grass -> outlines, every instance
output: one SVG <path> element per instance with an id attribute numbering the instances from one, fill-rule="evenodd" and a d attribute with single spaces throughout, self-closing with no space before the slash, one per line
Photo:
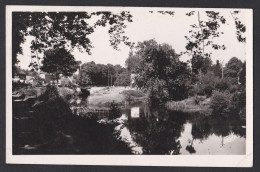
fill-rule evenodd
<path id="1" fill-rule="evenodd" d="M 147 95 L 143 93 L 144 92 L 133 90 L 124 90 L 122 93 L 127 96 L 138 97 L 143 97 Z"/>
<path id="2" fill-rule="evenodd" d="M 68 95 L 70 95 L 74 94 L 74 90 L 67 87 L 58 87 L 58 91 L 60 96 L 65 97 Z"/>
<path id="3" fill-rule="evenodd" d="M 34 96 L 38 97 L 39 96 L 45 92 L 45 88 L 43 87 L 34 87 L 30 88 L 22 88 L 19 90 L 14 92 L 25 94 L 26 96 L 27 97 Z"/>
<path id="4" fill-rule="evenodd" d="M 180 101 L 170 101 L 166 103 L 166 108 L 171 110 L 187 112 L 204 112 L 208 113 L 210 109 L 209 107 L 210 99 L 205 97 L 206 96 L 193 96 L 195 97 L 190 97 L 184 100 Z"/>
<path id="5" fill-rule="evenodd" d="M 133 98 L 141 98 L 145 96 L 145 94 L 139 91 L 138 93 L 135 89 L 134 89 L 127 87 L 115 87 L 111 88 L 105 87 L 92 87 L 90 91 L 89 102 L 88 102 L 91 107 L 95 106 L 99 107 L 100 106 L 109 105 L 111 102 L 120 103 L 124 101 L 130 96 Z"/>

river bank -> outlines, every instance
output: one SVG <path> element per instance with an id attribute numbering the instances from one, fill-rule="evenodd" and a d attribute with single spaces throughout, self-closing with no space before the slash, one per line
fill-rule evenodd
<path id="1" fill-rule="evenodd" d="M 207 114 L 207 115 L 211 114 L 210 104 L 211 100 L 211 98 L 207 98 L 206 96 L 192 96 L 194 97 L 190 97 L 181 101 L 168 101 L 166 104 L 166 108 L 170 110 L 186 112 L 199 112 L 202 114 Z"/>
<path id="2" fill-rule="evenodd" d="M 13 154 L 17 155 L 20 154 L 131 154 L 131 150 L 127 144 L 118 138 L 118 134 L 114 130 L 117 124 L 99 124 L 95 118 L 86 118 L 73 114 L 68 104 L 64 100 L 60 93 L 61 90 L 58 91 L 56 87 L 52 86 L 46 89 L 46 92 L 39 96 L 33 106 L 30 106 L 26 104 L 21 105 L 17 103 L 24 103 L 21 101 L 13 104 Z M 100 143 L 107 143 L 101 146 Z"/>
<path id="3" fill-rule="evenodd" d="M 92 112 L 96 110 L 96 109 L 101 110 L 109 110 L 110 103 L 115 103 L 121 106 L 125 106 L 131 102 L 144 101 L 148 99 L 146 94 L 143 92 L 134 88 L 126 87 L 92 87 L 90 90 L 90 94 L 87 99 L 79 96 L 81 92 L 79 88 L 57 87 L 58 93 L 70 106 L 72 111 L 74 111 L 75 107 L 84 113 L 87 112 Z M 206 96 L 194 96 L 188 98 L 181 101 L 169 101 L 165 104 L 165 108 L 170 110 L 188 112 L 198 112 L 206 114 L 210 114 L 211 111 L 210 106 L 211 98 L 207 98 Z M 17 93 L 13 97 L 22 97 L 25 99 L 32 97 L 36 98 L 45 92 L 46 88 L 32 88 L 30 89 L 22 89 L 14 93 Z"/>
<path id="4" fill-rule="evenodd" d="M 96 109 L 94 108 L 103 109 L 107 109 L 112 102 L 116 103 L 121 105 L 127 102 L 133 102 L 144 101 L 148 99 L 148 95 L 143 92 L 134 88 L 126 87 L 92 87 L 90 90 L 90 94 L 86 103 L 86 106 L 91 109 Z M 209 107 L 211 99 L 212 98 L 208 98 L 205 96 L 195 96 L 187 98 L 181 101 L 168 101 L 165 105 L 166 108 L 170 110 L 188 112 L 197 112 L 199 111 L 203 113 L 206 112 L 210 112 L 210 107 Z M 60 87 L 62 88 L 58 88 L 59 93 L 64 99 L 68 99 L 69 96 L 69 98 L 68 102 L 70 102 L 70 104 L 76 103 L 77 104 L 81 104 L 83 100 L 79 98 L 77 102 L 77 95 L 75 94 L 75 90 L 67 88 L 68 87 Z"/>
<path id="5" fill-rule="evenodd" d="M 227 151 L 226 148 L 220 148 L 216 140 L 221 141 L 232 137 L 232 146 L 241 145 L 244 151 L 245 130 L 243 121 L 235 117 L 226 117 L 219 115 L 207 115 L 190 111 L 189 108 L 194 107 L 193 104 L 207 107 L 211 99 L 204 97 L 199 97 L 200 101 L 193 97 L 179 102 L 168 102 L 172 107 L 166 107 L 157 108 L 149 106 L 147 101 L 131 101 L 126 107 L 115 105 L 111 111 L 111 106 L 105 106 L 111 101 L 118 102 L 123 101 L 130 96 L 132 100 L 137 99 L 145 99 L 144 93 L 126 88 L 96 88 L 91 91 L 92 101 L 101 100 L 102 94 L 104 99 L 110 97 L 109 101 L 103 101 L 98 104 L 88 106 L 89 98 L 80 98 L 78 90 L 62 87 L 49 86 L 41 96 L 37 97 L 36 102 L 31 106 L 28 104 L 24 106 L 18 105 L 19 101 L 13 104 L 14 109 L 13 114 L 13 154 L 184 154 L 191 153 L 188 148 L 195 146 L 198 154 L 207 154 L 212 152 L 205 152 L 206 148 L 198 148 L 196 141 L 190 145 L 189 140 L 195 140 L 205 141 L 205 143 L 216 143 L 214 147 L 215 155 L 222 151 Z M 88 110 L 92 107 L 98 107 L 101 103 L 107 111 L 82 111 L 81 115 L 76 112 L 74 108 L 78 107 Z M 118 112 L 112 120 L 109 116 L 112 112 Z M 181 102 L 186 108 L 181 109 Z M 68 103 L 74 99 L 74 103 Z M 170 109 L 178 107 L 178 110 Z M 230 154 L 235 153 L 230 150 Z"/>

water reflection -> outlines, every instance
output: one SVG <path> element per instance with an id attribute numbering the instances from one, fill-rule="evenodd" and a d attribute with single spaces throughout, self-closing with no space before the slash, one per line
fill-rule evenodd
<path id="1" fill-rule="evenodd" d="M 140 116 L 140 107 L 136 106 L 138 107 L 131 107 L 131 118 L 139 118 Z"/>
<path id="2" fill-rule="evenodd" d="M 245 154 L 245 141 L 246 129 L 242 127 L 245 123 L 237 117 L 229 118 L 217 115 L 206 116 L 202 114 L 177 112 L 165 110 L 165 109 L 151 109 L 146 102 L 135 102 L 128 107 L 124 111 L 128 119 L 125 124 L 126 128 L 128 129 L 133 141 L 139 146 L 142 147 L 143 154 Z"/>

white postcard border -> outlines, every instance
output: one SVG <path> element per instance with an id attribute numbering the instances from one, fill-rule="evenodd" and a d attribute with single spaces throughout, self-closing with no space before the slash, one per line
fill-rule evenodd
<path id="1" fill-rule="evenodd" d="M 176 11 L 185 9 L 183 8 L 170 8 L 136 7 L 102 7 L 70 6 L 18 6 L 8 5 L 6 8 L 6 163 L 11 164 L 49 164 L 72 165 L 127 165 L 134 166 L 132 165 L 143 166 L 188 166 L 219 167 L 253 167 L 253 9 L 242 9 L 246 14 L 246 25 L 247 29 L 246 34 L 247 41 L 246 46 L 246 51 L 247 55 L 246 62 L 246 84 L 247 82 L 246 91 L 246 149 L 246 155 L 166 155 L 12 155 L 12 78 L 12 68 L 11 70 L 12 62 L 12 33 L 12 11 L 68 11 L 105 10 L 116 11 L 129 10 L 127 11 L 136 10 L 134 11 L 143 10 L 172 10 Z M 212 8 L 219 11 L 222 10 L 231 10 L 229 9 Z"/>

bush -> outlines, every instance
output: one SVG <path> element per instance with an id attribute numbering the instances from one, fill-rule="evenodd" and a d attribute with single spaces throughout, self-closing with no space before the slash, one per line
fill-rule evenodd
<path id="1" fill-rule="evenodd" d="M 193 88 L 189 90 L 188 94 L 191 98 L 192 97 L 196 95 L 196 92 L 194 88 Z"/>
<path id="2" fill-rule="evenodd" d="M 198 84 L 196 84 L 191 87 L 193 88 L 189 90 L 189 96 L 196 96 L 194 95 L 204 96 L 204 91 L 203 90 L 204 88 L 202 84 L 196 83 Z"/>
<path id="3" fill-rule="evenodd" d="M 194 100 L 195 105 L 199 105 L 204 99 L 204 98 L 200 96 L 196 96 L 195 95 Z"/>
<path id="4" fill-rule="evenodd" d="M 211 96 L 214 88 L 211 86 L 209 85 L 205 87 L 203 91 L 206 96 L 209 97 Z"/>
<path id="5" fill-rule="evenodd" d="M 230 82 L 224 79 L 219 80 L 216 84 L 215 87 L 218 91 L 224 91 L 229 90 L 231 86 Z"/>
<path id="6" fill-rule="evenodd" d="M 240 111 L 239 116 L 241 119 L 246 119 L 246 107 L 245 107 Z"/>
<path id="7" fill-rule="evenodd" d="M 13 82 L 12 85 L 12 91 L 14 91 L 18 90 L 22 88 L 24 88 L 28 86 L 28 84 L 20 82 L 20 81 L 16 82 Z"/>
<path id="8" fill-rule="evenodd" d="M 74 116 L 71 111 L 68 104 L 59 96 L 56 86 L 52 86 L 48 85 L 46 89 L 45 93 L 40 96 L 38 100 L 42 100 L 45 102 L 37 104 L 34 108 L 36 121 L 40 122 L 39 123 L 39 129 L 42 133 L 43 135 L 42 137 L 47 140 L 55 138 L 57 132 L 63 130 L 71 120 L 70 119 Z"/>
<path id="9" fill-rule="evenodd" d="M 232 113 L 237 114 L 235 115 L 240 115 L 238 114 L 242 113 L 243 110 L 246 106 L 246 93 L 245 88 L 239 88 L 237 92 L 234 93 L 232 97 L 231 108 Z"/>
<path id="10" fill-rule="evenodd" d="M 51 100 L 49 99 L 54 99 L 58 97 L 60 97 L 58 91 L 56 87 L 51 85 L 47 85 L 46 87 L 46 91 L 39 97 L 39 100 L 46 101 Z"/>
<path id="11" fill-rule="evenodd" d="M 237 90 L 237 86 L 236 85 L 232 85 L 230 89 L 230 93 L 232 93 L 232 94 L 236 92 Z"/>
<path id="12" fill-rule="evenodd" d="M 229 112 L 229 108 L 231 100 L 231 95 L 229 94 L 227 94 L 219 92 L 214 92 L 210 105 L 210 108 L 212 108 L 212 113 L 216 115 L 217 114 L 222 114 L 220 115 L 227 114 Z"/>
<path id="13" fill-rule="evenodd" d="M 73 96 L 70 94 L 68 94 L 64 96 L 64 100 L 67 102 L 71 99 L 72 99 Z"/>
<path id="14" fill-rule="evenodd" d="M 119 108 L 115 102 L 113 101 L 110 105 L 109 114 L 108 119 L 111 120 L 115 119 L 121 116 L 121 113 Z"/>

